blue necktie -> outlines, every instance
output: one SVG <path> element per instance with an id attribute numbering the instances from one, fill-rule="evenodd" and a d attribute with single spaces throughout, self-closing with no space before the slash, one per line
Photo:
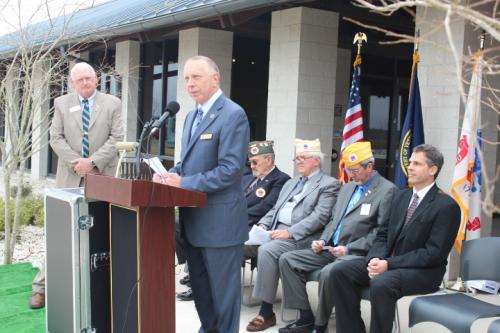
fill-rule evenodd
<path id="1" fill-rule="evenodd" d="M 203 116 L 203 110 L 200 108 L 197 109 L 196 117 L 193 124 L 191 132 L 191 137 L 193 136 L 197 128 L 200 124 L 202 120 Z"/>
<path id="2" fill-rule="evenodd" d="M 359 200 L 362 196 L 364 192 L 363 187 L 358 185 L 352 196 L 349 202 L 346 210 L 344 214 L 344 216 L 349 212 L 351 211 L 353 207 Z M 342 218 L 334 233 L 332 237 L 332 241 L 334 246 L 337 246 L 340 235 L 344 222 L 344 218 Z"/>
<path id="3" fill-rule="evenodd" d="M 89 135 L 88 135 L 90 120 L 90 110 L 89 103 L 87 99 L 82 100 L 83 104 L 82 117 L 82 128 L 83 132 L 82 143 L 82 155 L 85 159 L 89 157 Z"/>

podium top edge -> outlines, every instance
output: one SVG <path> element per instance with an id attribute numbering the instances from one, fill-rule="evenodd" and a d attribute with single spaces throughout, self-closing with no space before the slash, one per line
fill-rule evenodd
<path id="1" fill-rule="evenodd" d="M 72 204 L 85 201 L 84 190 L 83 186 L 78 188 L 55 188 L 45 189 L 44 193 L 44 197 L 49 197 L 59 199 L 59 200 L 68 202 Z"/>

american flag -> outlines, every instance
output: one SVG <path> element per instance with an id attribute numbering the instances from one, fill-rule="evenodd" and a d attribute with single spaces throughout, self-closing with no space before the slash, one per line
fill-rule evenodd
<path id="1" fill-rule="evenodd" d="M 361 57 L 358 54 L 353 64 L 354 69 L 352 77 L 352 80 L 349 97 L 348 106 L 344 123 L 343 135 L 343 139 L 341 147 L 341 152 L 348 146 L 353 143 L 363 140 L 363 123 L 360 91 Z M 340 161 L 338 178 L 340 183 L 348 183 L 350 179 L 345 169 L 345 165 L 342 159 Z"/>

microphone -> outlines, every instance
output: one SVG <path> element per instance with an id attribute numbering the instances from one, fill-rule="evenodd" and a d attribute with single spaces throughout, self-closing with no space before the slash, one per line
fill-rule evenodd
<path id="1" fill-rule="evenodd" d="M 179 111 L 180 107 L 180 106 L 176 101 L 173 101 L 169 102 L 165 109 L 165 111 L 159 119 L 155 120 L 151 127 L 152 128 L 150 134 L 151 135 L 158 131 L 159 128 L 163 126 L 165 122 L 168 118 L 173 116 Z"/>
<path id="2" fill-rule="evenodd" d="M 123 142 L 116 142 L 115 145 L 116 149 L 120 151 L 124 151 L 129 152 L 135 150 L 135 149 L 138 145 L 138 143 L 136 142 L 125 142 L 121 141 Z"/>

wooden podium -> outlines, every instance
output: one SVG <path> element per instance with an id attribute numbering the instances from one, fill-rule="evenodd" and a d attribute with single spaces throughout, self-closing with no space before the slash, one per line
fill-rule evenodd
<path id="1" fill-rule="evenodd" d="M 142 180 L 123 179 L 100 175 L 87 175 L 85 182 L 85 198 L 110 202 L 110 237 L 111 307 L 111 333 L 129 332 L 152 333 L 175 332 L 175 219 L 174 207 L 198 207 L 206 205 L 206 194 Z"/>

